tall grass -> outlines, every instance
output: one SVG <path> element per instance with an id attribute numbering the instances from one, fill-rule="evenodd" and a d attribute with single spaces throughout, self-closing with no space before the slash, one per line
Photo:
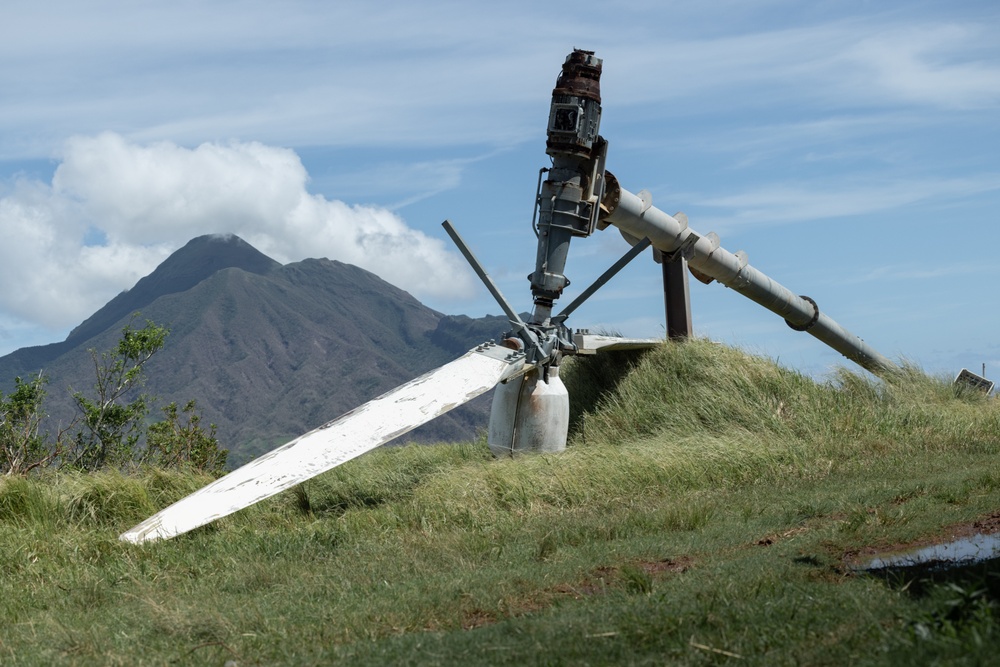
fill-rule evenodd
<path id="1" fill-rule="evenodd" d="M 977 615 L 979 646 L 960 638 L 966 627 L 927 625 L 924 603 L 850 568 L 869 549 L 936 536 L 955 523 L 975 521 L 1000 509 L 1000 409 L 994 399 L 959 391 L 910 367 L 888 383 L 846 371 L 824 384 L 757 358 L 702 340 L 614 358 L 573 359 L 563 373 L 577 406 L 570 445 L 564 454 L 493 460 L 484 444 L 380 449 L 273 499 L 171 541 L 138 547 L 117 542 L 116 534 L 210 480 L 196 474 L 145 469 L 134 474 L 58 475 L 0 479 L 0 664 L 312 664 L 345 661 L 354 664 L 706 664 L 738 660 L 759 664 L 890 663 L 895 654 L 919 655 L 922 641 L 940 656 L 988 656 L 998 643 Z M 930 628 L 931 638 L 914 638 L 914 622 Z"/>

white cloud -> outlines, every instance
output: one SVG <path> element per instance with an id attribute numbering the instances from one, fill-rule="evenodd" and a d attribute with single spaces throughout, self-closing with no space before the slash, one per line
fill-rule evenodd
<path id="1" fill-rule="evenodd" d="M 729 109 L 773 108 L 777 106 L 816 107 L 827 110 L 889 107 L 945 109 L 993 108 L 1000 104 L 1000 66 L 995 45 L 995 32 L 988 19 L 981 24 L 971 19 L 947 23 L 916 16 L 911 21 L 889 14 L 798 25 L 780 29 L 742 29 L 734 34 L 711 37 L 696 35 L 669 40 L 669 48 L 651 49 L 641 38 L 609 51 L 603 87 L 607 98 L 634 105 L 661 103 L 659 113 L 686 114 L 708 110 L 717 113 L 720 103 Z"/>
<path id="2" fill-rule="evenodd" d="M 811 185 L 802 183 L 791 185 L 776 184 L 763 186 L 741 194 L 703 199 L 698 204 L 733 211 L 728 217 L 713 217 L 704 222 L 725 227 L 733 224 L 780 224 L 859 215 L 892 209 L 930 200 L 968 197 L 987 192 L 1000 191 L 1000 174 L 980 174 L 965 178 L 900 180 L 884 182 L 817 182 Z"/>
<path id="3" fill-rule="evenodd" d="M 307 192 L 308 175 L 295 152 L 258 143 L 203 144 L 191 150 L 169 142 L 138 146 L 111 132 L 92 137 L 76 137 L 69 141 L 51 184 L 21 179 L 0 200 L 0 233 L 6 241 L 0 248 L 0 281 L 18 287 L 0 292 L 0 308 L 25 322 L 57 329 L 74 325 L 149 272 L 172 251 L 196 236 L 208 233 L 235 233 L 278 261 L 289 262 L 311 257 L 328 257 L 363 267 L 419 297 L 464 297 L 472 293 L 472 275 L 459 256 L 440 241 L 410 227 L 398 215 L 379 207 L 350 205 Z M 85 243 L 93 237 L 105 240 L 99 244 Z"/>
<path id="4" fill-rule="evenodd" d="M 880 266 L 858 275 L 848 275 L 838 274 L 837 281 L 841 284 L 854 284 L 872 282 L 884 283 L 890 281 L 939 280 L 943 278 L 990 275 L 994 273 L 994 266 L 966 262 L 941 265 L 931 264 L 904 264 Z"/>
<path id="5" fill-rule="evenodd" d="M 26 323 L 56 329 L 77 323 L 121 290 L 130 286 L 142 275 L 141 267 L 152 267 L 165 256 L 162 248 L 154 246 L 129 246 L 116 242 L 104 247 L 84 247 L 82 241 L 87 230 L 79 203 L 58 195 L 51 187 L 38 182 L 20 181 L 0 202 L 0 234 L 5 239 L 0 248 L 0 281 L 6 288 L 0 292 L 0 310 Z"/>
<path id="6" fill-rule="evenodd" d="M 514 1 L 505 12 L 484 12 L 470 2 L 384 3 L 376 13 L 362 3 L 202 3 L 184 0 L 167 4 L 105 2 L 102 10 L 73 3 L 20 3 L 0 25 L 0 58 L 12 65 L 0 70 L 0 88 L 9 94 L 0 108 L 0 158 L 46 155 L 67 135 L 113 129 L 134 140 L 170 139 L 188 144 L 219 138 L 246 137 L 283 145 L 437 146 L 463 144 L 503 146 L 537 136 L 540 95 L 550 88 L 561 59 L 572 45 L 596 49 L 605 60 L 604 97 L 615 107 L 649 104 L 644 113 L 696 115 L 726 109 L 806 105 L 831 109 L 911 106 L 943 108 L 995 106 L 1000 100 L 1000 64 L 996 59 L 994 16 L 968 8 L 949 9 L 950 22 L 924 11 L 859 8 L 824 13 L 768 1 L 745 3 L 631 3 L 610 13 L 602 3 L 581 2 L 570 16 L 558 5 Z"/>
<path id="7" fill-rule="evenodd" d="M 995 33 L 982 27 L 965 24 L 945 24 L 903 27 L 863 37 L 848 48 L 842 57 L 844 62 L 860 67 L 858 84 L 868 89 L 870 96 L 949 109 L 990 108 L 1000 103 L 1000 66 L 995 55 Z"/>
<path id="8" fill-rule="evenodd" d="M 0 31 L 0 57 L 11 66 L 0 69 L 0 89 L 8 94 L 0 109 L 0 158 L 20 158 L 50 153 L 67 135 L 112 129 L 134 140 L 149 141 L 166 138 L 192 145 L 209 139 L 250 138 L 281 145 L 432 145 L 468 143 L 499 145 L 522 139 L 534 129 L 533 108 L 522 104 L 550 86 L 557 68 L 536 66 L 540 62 L 557 64 L 581 19 L 569 16 L 556 24 L 531 14 L 555 14 L 559 10 L 533 5 L 503 12 L 484 12 L 469 3 L 387 3 L 376 12 L 363 3 L 201 3 L 184 0 L 166 5 L 126 3 L 117 8 L 83 9 L 72 3 L 41 8 L 28 5 L 6 12 Z"/>
<path id="9" fill-rule="evenodd" d="M 388 161 L 362 166 L 351 164 L 321 178 L 311 180 L 316 190 L 327 192 L 354 192 L 359 198 L 384 193 L 386 183 L 392 183 L 394 191 L 399 192 L 399 198 L 386 207 L 395 211 L 442 193 L 459 187 L 468 168 L 478 162 L 493 158 L 503 151 L 491 151 L 471 157 L 460 157 L 412 162 Z"/>
<path id="10" fill-rule="evenodd" d="M 896 112 L 863 115 L 836 115 L 782 123 L 753 123 L 702 134 L 668 139 L 670 150 L 682 154 L 694 154 L 701 151 L 734 156 L 733 167 L 741 169 L 755 166 L 771 160 L 780 160 L 841 162 L 862 159 L 869 161 L 887 162 L 897 158 L 894 154 L 886 155 L 890 139 L 896 136 L 928 131 L 942 121 L 935 115 L 924 117 Z"/>
<path id="11" fill-rule="evenodd" d="M 306 172 L 296 154 L 289 150 L 252 143 L 223 145 L 207 143 L 190 150 L 166 141 L 141 147 L 113 133 L 104 133 L 95 137 L 75 137 L 67 142 L 65 157 L 53 176 L 53 192 L 77 201 L 91 218 L 88 222 L 116 238 L 132 243 L 157 243 L 167 240 L 186 240 L 205 231 L 236 231 L 233 226 L 257 228 L 272 225 L 296 207 L 305 194 Z"/>

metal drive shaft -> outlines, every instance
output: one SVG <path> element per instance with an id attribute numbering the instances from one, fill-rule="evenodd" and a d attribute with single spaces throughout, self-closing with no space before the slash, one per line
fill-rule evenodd
<path id="1" fill-rule="evenodd" d="M 636 195 L 622 188 L 611 172 L 605 172 L 605 191 L 602 203 L 602 224 L 611 224 L 635 239 L 648 237 L 654 247 L 664 253 L 681 252 L 697 277 L 705 282 L 716 280 L 782 317 L 795 330 L 807 332 L 872 373 L 879 374 L 899 369 L 896 365 L 824 313 L 811 298 L 795 294 L 749 264 L 745 252 L 731 253 L 720 246 L 719 237 L 713 233 L 703 236 L 690 229 L 685 216 L 674 217 L 651 205 L 651 196 L 645 192 Z"/>

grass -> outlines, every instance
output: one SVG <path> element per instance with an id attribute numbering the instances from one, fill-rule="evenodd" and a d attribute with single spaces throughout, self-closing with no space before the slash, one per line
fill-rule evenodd
<path id="1" fill-rule="evenodd" d="M 570 448 L 564 454 L 492 461 L 484 442 L 456 446 L 387 448 L 362 457 L 281 496 L 171 541 L 138 547 L 117 542 L 118 533 L 209 480 L 198 475 L 147 470 L 133 474 L 56 475 L 0 480 L 0 664 L 262 664 L 790 664 L 983 664 L 1000 648 L 995 599 L 974 580 L 938 582 L 918 587 L 858 573 L 851 565 L 872 550 L 946 535 L 950 526 L 969 523 L 1000 511 L 1000 406 L 908 368 L 895 383 L 882 385 L 846 371 L 826 385 L 723 346 L 694 341 L 616 360 L 577 359 L 562 372 L 576 402 Z"/>

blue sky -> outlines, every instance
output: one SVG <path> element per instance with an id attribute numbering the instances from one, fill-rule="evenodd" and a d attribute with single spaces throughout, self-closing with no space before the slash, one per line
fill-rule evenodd
<path id="1" fill-rule="evenodd" d="M 195 235 L 234 232 L 281 262 L 324 256 L 366 267 L 446 314 L 499 313 L 439 226 L 451 218 L 517 309 L 530 309 L 527 277 L 535 258 L 530 210 L 539 168 L 547 165 L 543 142 L 551 89 L 565 55 L 578 46 L 604 58 L 602 135 L 610 142 L 608 168 L 633 192 L 648 188 L 661 210 L 685 212 L 698 233 L 717 232 L 728 250 L 746 250 L 753 265 L 790 289 L 813 297 L 825 312 L 890 358 L 911 360 L 933 373 L 953 374 L 963 367 L 1000 377 L 995 261 L 1000 231 L 1000 7 L 992 2 L 635 2 L 613 9 L 609 3 L 338 2 L 6 2 L 0 42 L 0 353 L 56 340 Z M 721 286 L 691 283 L 695 332 L 760 353 L 817 377 L 846 361 L 809 336 L 793 332 L 778 318 Z M 574 314 L 571 325 L 653 337 L 664 332 L 660 270 L 646 254 Z M 568 267 L 568 300 L 628 249 L 613 229 L 574 242 Z"/>

